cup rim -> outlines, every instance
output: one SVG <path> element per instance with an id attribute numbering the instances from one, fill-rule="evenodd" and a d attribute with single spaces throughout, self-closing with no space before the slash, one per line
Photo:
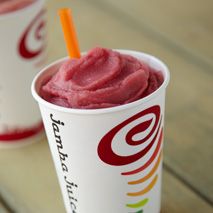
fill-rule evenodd
<path id="1" fill-rule="evenodd" d="M 35 6 L 43 5 L 45 1 L 46 0 L 35 0 L 37 1 L 33 2 L 25 7 L 21 8 L 17 10 L 1 14 L 0 15 L 0 21 L 4 19 L 6 19 L 10 18 L 15 17 L 22 14 L 24 12 L 30 9 Z"/>
<path id="2" fill-rule="evenodd" d="M 50 68 L 58 64 L 59 64 L 68 59 L 68 57 L 65 57 L 55 61 L 41 70 L 34 78 L 31 85 L 31 92 L 35 100 L 40 104 L 48 108 L 58 111 L 66 113 L 79 114 L 85 114 L 89 115 L 109 113 L 115 112 L 128 109 L 133 108 L 144 103 L 157 96 L 161 93 L 162 90 L 166 89 L 167 86 L 170 80 L 170 73 L 168 68 L 163 61 L 159 59 L 152 55 L 142 52 L 131 50 L 118 49 L 114 49 L 112 50 L 117 51 L 123 54 L 128 54 L 136 57 L 136 55 L 141 56 L 144 58 L 150 59 L 155 62 L 158 63 L 162 68 L 161 72 L 162 71 L 164 75 L 164 81 L 162 85 L 159 88 L 149 95 L 143 98 L 133 102 L 117 106 L 105 108 L 95 109 L 86 109 L 68 108 L 60 106 L 50 103 L 42 98 L 41 98 L 36 89 L 36 84 L 37 86 L 38 81 L 44 73 L 48 72 Z"/>

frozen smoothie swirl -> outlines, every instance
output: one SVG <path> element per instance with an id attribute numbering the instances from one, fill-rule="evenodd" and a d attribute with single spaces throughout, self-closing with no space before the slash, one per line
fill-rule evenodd
<path id="1" fill-rule="evenodd" d="M 15 11 L 23 8 L 26 7 L 36 1 L 37 0 L 0 0 L 0 14 L 3 14 Z"/>
<path id="2" fill-rule="evenodd" d="M 47 101 L 57 105 L 72 108 L 77 108 L 90 109 L 112 107 L 132 102 L 150 94 L 158 88 L 163 83 L 163 77 L 160 71 L 155 70 L 139 60 L 131 56 L 118 53 L 118 52 L 103 48 L 94 48 L 79 59 L 70 59 L 63 64 L 58 71 L 41 89 L 41 96 Z"/>

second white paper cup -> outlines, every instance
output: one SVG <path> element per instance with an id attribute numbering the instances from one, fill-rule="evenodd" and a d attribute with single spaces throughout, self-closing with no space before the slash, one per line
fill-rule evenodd
<path id="1" fill-rule="evenodd" d="M 39 95 L 39 90 L 46 80 L 56 72 L 65 59 L 60 60 L 50 65 L 39 73 L 34 80 L 32 86 L 32 94 L 39 104 L 52 155 L 55 165 L 64 201 L 67 212 L 74 213 L 128 213 L 130 212 L 159 213 L 161 204 L 162 151 L 163 143 L 164 113 L 164 108 L 166 88 L 169 81 L 169 72 L 165 64 L 155 57 L 139 52 L 123 50 L 118 50 L 119 52 L 131 55 L 146 62 L 152 67 L 162 71 L 164 76 L 164 82 L 159 89 L 150 95 L 142 99 L 129 104 L 111 108 L 91 110 L 74 109 L 70 109 L 54 105 L 43 100 Z"/>
<path id="2" fill-rule="evenodd" d="M 0 148 L 13 148 L 41 140 L 44 136 L 43 125 L 38 107 L 32 97 L 29 89 L 34 76 L 44 67 L 46 55 L 46 24 L 45 0 L 36 0 L 35 2 L 21 9 L 9 12 L 10 13 L 0 14 Z"/>

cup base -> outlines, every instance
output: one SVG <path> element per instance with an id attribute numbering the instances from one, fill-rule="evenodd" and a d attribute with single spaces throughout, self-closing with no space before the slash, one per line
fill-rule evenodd
<path id="1" fill-rule="evenodd" d="M 31 137 L 25 139 L 17 140 L 12 142 L 8 142 L 0 141 L 0 149 L 8 149 L 19 148 L 35 143 L 40 141 L 46 138 L 46 135 L 43 129 L 40 132 L 35 135 L 34 135 Z"/>

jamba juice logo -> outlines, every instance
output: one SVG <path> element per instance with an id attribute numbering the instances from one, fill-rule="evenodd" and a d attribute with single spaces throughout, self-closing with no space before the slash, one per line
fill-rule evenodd
<path id="1" fill-rule="evenodd" d="M 42 53 L 45 47 L 45 19 L 44 21 L 45 10 L 41 10 L 30 23 L 22 35 L 18 45 L 18 51 L 21 57 L 25 59 L 32 59 L 36 57 Z M 35 43 L 33 44 L 37 47 L 29 47 L 30 43 Z"/>
<path id="2" fill-rule="evenodd" d="M 143 213 L 143 207 L 148 203 L 149 199 L 148 197 L 144 199 L 140 199 L 141 196 L 145 196 L 154 187 L 157 182 L 158 178 L 158 174 L 156 172 L 160 164 L 162 155 L 161 150 L 162 138 L 163 132 L 162 121 L 162 117 L 160 114 L 160 106 L 156 105 L 145 110 L 140 112 L 124 121 L 120 124 L 116 126 L 103 137 L 100 142 L 98 148 L 98 154 L 101 160 L 107 164 L 115 166 L 122 166 L 130 164 L 135 162 L 142 158 L 149 153 L 149 157 L 147 161 L 142 165 L 140 167 L 130 171 L 122 172 L 121 175 L 126 176 L 132 176 L 141 172 L 148 168 L 151 164 L 152 167 L 148 174 L 138 179 L 128 182 L 129 185 L 135 185 L 139 184 L 144 183 L 148 180 L 150 180 L 146 187 L 139 191 L 133 192 L 128 192 L 127 195 L 129 197 L 139 197 L 138 202 L 134 203 L 130 203 L 126 204 L 127 207 L 136 211 L 135 213 Z M 123 156 L 116 153 L 113 149 L 113 141 L 116 136 L 123 129 L 128 125 L 137 120 L 143 118 L 146 120 L 138 124 L 130 129 L 125 136 L 126 145 L 134 148 L 139 145 L 149 143 L 144 148 L 136 153 L 127 156 Z M 144 137 L 139 140 L 134 139 L 134 136 L 143 132 Z M 150 153 L 152 147 L 155 147 L 153 152 Z M 120 144 L 124 141 L 119 141 Z M 153 166 L 153 164 L 154 160 L 155 162 Z"/>

